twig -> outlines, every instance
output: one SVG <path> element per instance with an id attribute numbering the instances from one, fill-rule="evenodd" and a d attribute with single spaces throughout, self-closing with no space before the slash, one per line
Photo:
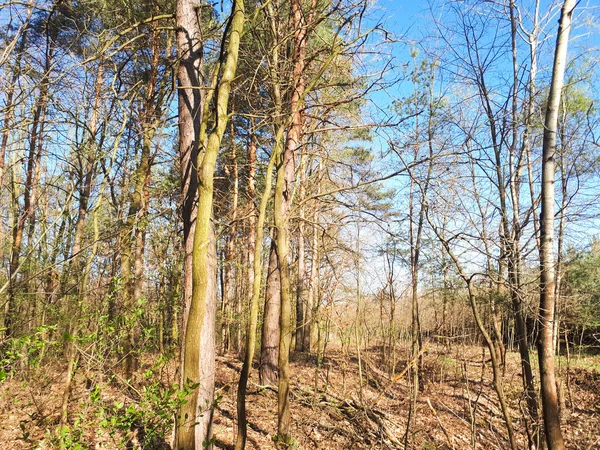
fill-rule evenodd
<path id="1" fill-rule="evenodd" d="M 455 448 L 452 440 L 448 432 L 442 423 L 436 411 L 432 405 L 430 399 L 428 398 L 427 397 L 426 401 L 429 407 L 441 428 L 451 448 L 453 449 Z"/>

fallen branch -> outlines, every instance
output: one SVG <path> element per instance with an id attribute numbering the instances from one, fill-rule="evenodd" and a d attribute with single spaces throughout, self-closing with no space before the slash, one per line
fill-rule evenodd
<path id="1" fill-rule="evenodd" d="M 441 428 L 451 448 L 453 449 L 455 448 L 452 440 L 447 430 L 441 421 L 437 413 L 437 412 L 432 405 L 430 399 L 428 398 L 427 397 L 426 401 L 429 407 Z"/>

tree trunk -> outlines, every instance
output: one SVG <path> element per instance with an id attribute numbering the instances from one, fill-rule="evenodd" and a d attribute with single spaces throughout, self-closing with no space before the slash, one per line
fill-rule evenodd
<path id="1" fill-rule="evenodd" d="M 280 304 L 280 279 L 277 252 L 277 247 L 275 239 L 272 239 L 269 255 L 269 259 L 267 275 L 263 324 L 262 330 L 261 353 L 259 375 L 259 381 L 262 386 L 266 386 L 275 385 L 278 380 L 278 373 L 277 364 L 279 352 L 279 343 L 280 333 L 279 326 Z"/>
<path id="2" fill-rule="evenodd" d="M 255 236 L 248 236 L 254 253 L 247 259 L 254 265 L 249 270 L 249 285 L 251 289 L 251 295 L 249 311 L 249 317 L 246 338 L 246 350 L 237 393 L 237 436 L 235 446 L 235 450 L 244 450 L 246 443 L 247 430 L 246 413 L 246 403 L 245 398 L 248 380 L 256 346 L 256 334 L 258 321 L 259 305 L 262 278 L 261 263 L 262 246 L 267 206 L 271 196 L 272 177 L 274 165 L 278 152 L 273 150 L 267 169 L 265 183 L 265 190 L 262 196 L 256 224 L 252 218 L 249 231 L 255 233 Z M 250 198 L 254 199 L 254 182 L 256 158 L 256 150 L 254 134 L 252 135 L 249 151 L 250 173 L 248 187 Z M 278 334 L 273 338 L 277 346 Z M 277 362 L 276 353 L 272 361 Z M 275 298 L 277 305 L 279 305 L 279 298 Z M 276 321 L 278 315 L 274 315 Z M 279 293 L 278 284 L 276 288 Z"/>
<path id="3" fill-rule="evenodd" d="M 546 112 L 543 138 L 540 230 L 540 329 L 538 340 L 541 392 L 546 440 L 549 450 L 561 450 L 565 447 L 560 426 L 559 410 L 554 363 L 553 327 L 555 303 L 554 282 L 554 211 L 555 189 L 554 185 L 556 142 L 558 115 L 567 57 L 567 50 L 573 12 L 576 5 L 576 0 L 565 0 L 562 8 L 556 44 L 552 78 Z"/>
<path id="4" fill-rule="evenodd" d="M 79 194 L 79 205 L 70 260 L 66 271 L 71 280 L 70 286 L 67 290 L 66 309 L 66 315 L 70 319 L 67 331 L 69 338 L 66 343 L 66 353 L 68 362 L 67 373 L 63 390 L 61 413 L 61 426 L 66 426 L 68 417 L 68 405 L 71 389 L 71 383 L 78 356 L 75 351 L 74 344 L 78 329 L 78 324 L 82 309 L 76 304 L 80 301 L 82 305 L 85 299 L 85 284 L 87 269 L 82 253 L 82 245 L 86 220 L 89 206 L 89 199 L 91 194 L 95 171 L 96 161 L 96 140 L 99 106 L 101 95 L 103 79 L 103 63 L 100 59 L 95 84 L 94 102 L 89 123 L 90 136 L 83 150 L 83 157 L 86 161 L 81 166 L 81 174 Z M 76 303 L 75 313 L 71 308 Z"/>
<path id="5" fill-rule="evenodd" d="M 292 197 L 292 188 L 295 176 L 295 155 L 301 144 L 302 133 L 304 121 L 303 110 L 305 92 L 306 86 L 305 79 L 307 32 L 307 24 L 301 0 L 291 0 L 291 7 L 294 36 L 293 72 L 292 77 L 292 92 L 290 102 L 290 116 L 291 120 L 283 153 L 277 164 L 277 177 L 274 204 L 274 220 L 277 233 L 277 254 L 280 273 L 281 295 L 279 356 L 278 361 L 279 377 L 278 400 L 278 437 L 284 445 L 289 446 L 291 442 L 291 415 L 289 405 L 289 355 L 291 340 L 291 301 L 289 265 L 288 261 L 289 247 L 288 223 Z M 312 0 L 310 16 L 316 5 L 316 0 Z"/>
<path id="6" fill-rule="evenodd" d="M 222 139 L 228 120 L 228 106 L 231 87 L 237 67 L 240 40 L 244 25 L 245 17 L 243 0 L 235 0 L 232 6 L 232 15 L 228 27 L 229 33 L 227 47 L 226 58 L 217 64 L 211 95 L 215 97 L 214 128 L 207 134 L 209 114 L 203 116 L 198 139 L 204 150 L 198 153 L 197 165 L 198 169 L 198 203 L 192 253 L 192 296 L 185 331 L 181 373 L 183 382 L 193 382 L 190 400 L 181 406 L 175 447 L 185 450 L 211 448 L 212 412 L 214 400 L 216 286 L 216 243 L 212 222 L 215 166 Z M 192 14 L 191 20 L 196 21 L 196 8 L 183 0 L 179 0 L 177 17 L 179 26 L 185 25 L 179 19 L 183 13 L 180 9 L 193 7 L 185 10 L 187 14 Z M 224 47 L 227 36 L 221 38 Z M 216 76 L 222 68 L 220 80 Z"/>
<path id="7" fill-rule="evenodd" d="M 192 266 L 193 242 L 197 211 L 198 179 L 196 163 L 200 144 L 200 120 L 203 115 L 204 91 L 201 87 L 201 75 L 203 44 L 201 24 L 196 14 L 197 9 L 202 7 L 202 1 L 178 0 L 176 8 L 177 40 L 177 49 L 179 61 L 177 76 L 178 86 L 179 150 L 181 181 L 184 262 L 182 291 L 184 308 L 182 329 L 186 331 L 192 297 Z M 194 390 L 187 400 L 186 407 L 182 407 L 176 423 L 176 446 L 188 450 L 195 448 L 195 429 L 197 396 Z M 181 364 L 183 367 L 187 353 L 185 336 L 181 342 Z M 187 385 L 188 381 L 182 373 L 180 380 L 182 387 Z M 197 371 L 190 375 L 195 376 L 194 383 L 199 381 L 199 366 Z M 200 326 L 196 321 L 195 326 Z M 200 336 L 195 336 L 198 341 Z"/>
<path id="8" fill-rule="evenodd" d="M 314 312 L 316 308 L 316 302 L 318 286 L 319 252 L 318 228 L 316 224 L 317 216 L 316 208 L 313 217 L 313 227 L 311 251 L 312 254 L 311 263 L 310 275 L 308 283 L 309 286 L 306 303 L 305 320 L 305 327 L 303 347 L 306 352 L 311 352 L 312 336 L 314 329 L 313 323 L 314 319 Z"/>
<path id="9" fill-rule="evenodd" d="M 239 191 L 239 173 L 238 169 L 234 128 L 233 122 L 231 122 L 231 130 L 232 162 L 233 170 L 232 172 L 233 182 L 231 212 L 231 226 L 229 236 L 225 250 L 225 258 L 223 270 L 223 278 L 222 301 L 223 308 L 222 327 L 222 339 L 225 344 L 223 347 L 223 353 L 232 349 L 239 352 L 239 342 L 237 335 L 241 325 L 239 317 L 236 324 L 233 320 L 233 317 L 237 302 L 234 294 L 233 279 L 235 274 L 234 265 L 234 250 L 236 241 L 237 227 L 237 215 Z"/>
<path id="10" fill-rule="evenodd" d="M 304 347 L 305 333 L 307 333 L 306 312 L 306 290 L 305 283 L 306 271 L 305 252 L 304 221 L 304 207 L 300 205 L 300 218 L 298 224 L 298 232 L 297 236 L 298 244 L 297 271 L 296 302 L 296 323 L 295 350 L 299 352 L 307 351 Z M 299 189 L 300 193 L 299 200 L 302 201 L 304 194 L 304 190 L 303 185 L 304 177 L 302 176 Z"/>
<path id="11" fill-rule="evenodd" d="M 152 160 L 151 152 L 154 137 L 158 128 L 157 113 L 161 108 L 156 104 L 160 50 L 160 33 L 158 29 L 158 23 L 154 21 L 152 27 L 152 35 L 151 48 L 152 56 L 149 75 L 146 87 L 146 97 L 144 101 L 144 107 L 140 123 L 142 138 L 140 159 L 134 174 L 134 186 L 127 215 L 123 224 L 121 268 L 124 287 L 123 300 L 126 315 L 134 314 L 143 297 L 144 265 L 144 257 L 147 223 L 147 217 L 149 206 L 149 188 L 151 176 Z M 137 322 L 128 325 L 127 340 L 124 344 L 125 352 L 125 377 L 130 380 L 138 365 L 140 326 Z"/>

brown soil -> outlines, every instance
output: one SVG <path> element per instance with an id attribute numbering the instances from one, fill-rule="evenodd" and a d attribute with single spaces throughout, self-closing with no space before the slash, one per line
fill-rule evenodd
<path id="1" fill-rule="evenodd" d="M 152 366 L 148 363 L 142 366 L 139 378 L 129 386 L 117 376 L 87 371 L 82 367 L 77 373 L 70 405 L 68 433 L 58 436 L 64 367 L 50 364 L 21 373 L 0 383 L 0 449 L 16 450 L 61 448 L 92 449 L 144 448 L 149 449 L 169 448 L 171 436 L 168 404 L 159 401 L 145 402 L 153 385 L 167 386 L 177 378 L 173 363 L 156 370 L 145 378 L 140 375 Z M 371 449 L 404 448 L 407 418 L 410 404 L 408 381 L 406 375 L 394 383 L 381 362 L 377 349 L 362 353 L 363 381 L 359 382 L 356 355 L 347 355 L 337 350 L 329 350 L 322 365 L 317 368 L 314 356 L 295 353 L 292 358 L 292 396 L 293 436 L 299 449 Z M 491 382 L 490 366 L 480 348 L 459 346 L 449 349 L 439 346 L 429 351 L 424 358 L 424 385 L 417 404 L 408 439 L 410 449 L 509 449 L 504 423 Z M 600 449 L 600 372 L 593 368 L 570 368 L 568 384 L 564 375 L 563 382 L 567 408 L 563 415 L 564 431 L 568 449 Z M 275 390 L 258 386 L 256 368 L 252 371 L 248 392 L 248 449 L 275 449 L 277 399 Z M 213 417 L 216 448 L 232 449 L 235 432 L 235 394 L 241 363 L 233 356 L 218 357 L 217 387 L 220 398 Z M 527 448 L 527 437 L 523 418 L 524 404 L 518 354 L 510 353 L 505 378 L 507 395 L 520 448 Z M 134 420 L 126 421 L 128 406 L 145 413 Z M 164 439 L 148 438 L 148 430 L 161 428 Z M 397 373 L 401 373 L 407 362 L 406 354 L 399 354 Z"/>

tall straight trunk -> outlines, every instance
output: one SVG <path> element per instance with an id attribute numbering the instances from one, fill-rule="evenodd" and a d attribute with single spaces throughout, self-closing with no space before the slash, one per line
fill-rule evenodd
<path id="1" fill-rule="evenodd" d="M 200 142 L 200 123 L 203 113 L 205 90 L 201 89 L 203 44 L 202 26 L 195 11 L 202 8 L 202 0 L 178 0 L 176 6 L 176 16 L 177 34 L 176 38 L 179 63 L 177 74 L 178 91 L 179 141 L 179 153 L 181 177 L 181 194 L 183 230 L 183 273 L 182 294 L 184 307 L 182 330 L 186 330 L 192 301 L 192 264 L 193 244 L 197 212 L 198 176 L 196 164 L 198 157 Z M 195 449 L 195 439 L 197 404 L 197 391 L 193 391 L 187 400 L 187 408 L 181 408 L 176 424 L 175 448 Z M 185 336 L 181 341 L 181 365 L 184 365 L 186 351 Z M 199 378 L 199 361 L 195 360 L 197 370 L 191 375 L 196 378 L 192 382 L 197 383 Z M 180 385 L 184 386 L 189 382 L 181 372 Z M 194 341 L 191 346 L 198 346 Z M 197 322 L 193 326 L 200 326 Z M 197 341 L 200 336 L 195 336 Z"/>
<path id="2" fill-rule="evenodd" d="M 561 120 L 560 133 L 560 146 L 559 167 L 561 179 L 561 203 L 559 213 L 559 223 L 557 241 L 557 256 L 555 270 L 555 315 L 553 331 L 554 337 L 554 354 L 560 355 L 560 317 L 561 295 L 564 266 L 563 256 L 568 200 L 568 175 L 565 160 L 566 152 L 569 147 L 568 137 L 566 137 L 564 128 L 566 111 L 563 107 L 563 120 Z M 565 410 L 561 405 L 561 413 Z"/>
<path id="3" fill-rule="evenodd" d="M 525 159 L 525 164 L 527 168 L 527 178 L 529 189 L 529 193 L 531 204 L 532 221 L 536 245 L 538 250 L 540 249 L 539 232 L 539 222 L 537 212 L 537 198 L 535 190 L 534 177 L 531 156 L 531 148 L 532 144 L 531 139 L 533 123 L 536 118 L 535 100 L 538 94 L 536 89 L 537 69 L 537 59 L 539 28 L 539 7 L 540 0 L 536 0 L 534 9 L 532 31 L 528 34 L 528 38 L 530 65 L 529 78 L 527 84 L 527 93 L 526 114 L 524 122 L 525 125 L 523 137 L 523 151 Z"/>
<path id="4" fill-rule="evenodd" d="M 288 216 L 291 198 L 291 183 L 293 179 L 293 153 L 286 151 L 291 148 L 287 146 L 279 165 L 275 190 L 274 218 L 276 231 L 277 255 L 277 260 L 279 268 L 280 296 L 279 327 L 280 334 L 279 339 L 278 374 L 279 378 L 278 389 L 278 437 L 284 445 L 291 445 L 291 415 L 289 403 L 289 383 L 290 379 L 289 358 L 292 334 L 291 317 L 291 299 L 289 265 L 288 259 L 289 251 Z"/>
<path id="5" fill-rule="evenodd" d="M 89 200 L 91 193 L 95 170 L 96 146 L 96 138 L 98 119 L 100 97 L 103 80 L 103 64 L 101 60 L 97 70 L 95 85 L 95 91 L 94 102 L 89 122 L 89 127 L 90 135 L 88 141 L 83 149 L 84 153 L 80 159 L 85 160 L 81 167 L 81 177 L 80 181 L 78 214 L 76 222 L 72 248 L 70 265 L 74 268 L 76 277 L 81 274 L 81 258 L 82 244 L 86 218 L 87 217 Z"/>
<path id="6" fill-rule="evenodd" d="M 233 176 L 234 183 L 232 197 L 232 223 L 231 238 L 228 251 L 230 260 L 233 264 L 234 256 L 234 250 L 236 242 L 238 213 L 239 187 L 239 170 L 236 152 L 235 133 L 235 129 L 232 120 L 231 124 L 232 144 Z M 230 267 L 230 285 L 228 291 L 228 295 L 234 311 L 237 318 L 234 327 L 231 340 L 233 344 L 233 350 L 239 353 L 241 345 L 241 317 L 242 303 L 235 291 L 235 285 L 231 285 L 231 278 L 239 279 L 237 272 Z"/>
<path id="7" fill-rule="evenodd" d="M 415 363 L 411 369 L 412 381 L 411 405 L 405 438 L 405 445 L 408 445 L 408 438 L 410 427 L 410 416 L 416 413 L 418 393 L 423 382 L 419 375 L 423 365 L 422 356 L 422 341 L 419 308 L 419 282 L 420 260 L 423 227 L 425 219 L 425 213 L 427 194 L 432 173 L 434 152 L 434 106 L 433 89 L 435 78 L 434 71 L 429 82 L 428 97 L 428 113 L 427 132 L 428 152 L 429 160 L 425 180 L 421 182 L 411 173 L 409 208 L 409 218 L 410 222 L 409 229 L 411 280 L 411 355 Z M 419 120 L 417 116 L 415 124 L 415 141 L 413 159 L 418 160 L 420 149 Z M 416 190 L 417 186 L 421 194 L 420 202 L 416 206 Z M 417 88 L 415 84 L 415 94 L 417 94 Z M 416 60 L 414 69 L 417 70 Z M 415 109 L 420 108 L 416 104 Z"/>
<path id="8" fill-rule="evenodd" d="M 305 336 L 305 347 L 310 353 L 312 344 L 317 336 L 318 328 L 318 321 L 317 314 L 320 304 L 320 292 L 319 288 L 320 276 L 320 264 L 319 227 L 320 207 L 318 199 L 312 211 L 312 222 L 311 269 L 309 283 L 309 289 L 307 297 L 307 317 L 306 319 L 309 332 Z M 321 159 L 318 164 L 316 181 L 317 187 L 317 196 L 321 194 L 321 182 L 323 174 L 323 160 Z"/>
<path id="9" fill-rule="evenodd" d="M 67 268 L 68 276 L 72 283 L 67 290 L 67 296 L 72 297 L 73 301 L 67 298 L 66 305 L 66 313 L 70 320 L 67 331 L 69 338 L 66 343 L 66 353 L 68 364 L 63 393 L 61 411 L 61 426 L 66 425 L 68 417 L 68 406 L 71 389 L 71 384 L 77 356 L 74 345 L 74 339 L 77 334 L 81 308 L 77 307 L 74 312 L 71 307 L 78 302 L 84 303 L 87 268 L 82 256 L 82 245 L 86 219 L 87 217 L 95 170 L 96 146 L 96 139 L 101 91 L 103 80 L 103 63 L 100 59 L 96 77 L 94 99 L 89 124 L 90 135 L 82 150 L 84 151 L 83 158 L 86 162 L 81 164 L 81 176 L 80 180 L 78 214 L 76 221 L 70 260 Z"/>
<path id="10" fill-rule="evenodd" d="M 411 386 L 410 403 L 406 429 L 404 437 L 404 445 L 408 448 L 412 417 L 417 413 L 416 409 L 420 385 L 420 373 L 421 365 L 419 364 L 420 346 L 420 325 L 418 293 L 419 275 L 420 237 L 422 220 L 419 220 L 419 225 L 415 224 L 415 179 L 411 177 L 409 199 L 409 232 L 410 254 L 411 286 L 411 358 L 414 362 L 409 370 L 411 381 Z M 414 152 L 415 160 L 418 156 L 418 141 Z M 418 134 L 418 119 L 417 121 L 417 136 Z"/>
<path id="11" fill-rule="evenodd" d="M 136 214 L 136 222 L 134 238 L 133 299 L 136 304 L 143 298 L 144 269 L 145 265 L 144 258 L 148 214 L 150 199 L 150 189 L 151 172 L 153 161 L 152 151 L 153 141 L 159 125 L 162 97 L 158 91 L 164 87 L 164 83 L 159 83 L 159 66 L 161 50 L 160 41 L 160 32 L 158 21 L 153 21 L 152 26 L 152 31 L 150 72 L 146 89 L 146 97 L 144 101 L 144 110 L 142 128 L 142 153 L 136 181 L 136 195 L 140 200 L 140 207 Z"/>
<path id="12" fill-rule="evenodd" d="M 355 296 L 356 306 L 353 327 L 356 353 L 357 357 L 357 363 L 359 387 L 359 400 L 362 406 L 364 401 L 363 392 L 364 384 L 361 352 L 362 344 L 362 334 L 360 331 L 360 322 L 362 302 L 361 285 L 361 227 L 362 223 L 361 208 L 361 202 L 359 197 L 358 202 L 358 219 L 356 223 L 356 240 L 354 252 L 355 256 L 355 262 L 354 260 L 356 276 Z M 354 179 L 350 179 L 353 186 L 354 184 Z"/>
<path id="13" fill-rule="evenodd" d="M 426 178 L 422 184 L 411 174 L 409 205 L 409 218 L 410 222 L 409 229 L 410 255 L 411 281 L 411 357 L 415 362 L 410 370 L 412 381 L 411 403 L 404 441 L 407 447 L 410 428 L 411 416 L 416 413 L 418 393 L 423 384 L 419 374 L 422 368 L 422 343 L 418 296 L 421 246 L 421 239 L 425 216 L 427 192 L 432 173 L 433 143 L 434 136 L 433 127 L 433 80 L 431 80 L 429 88 L 429 115 L 427 131 L 428 137 L 429 160 Z M 419 122 L 417 117 L 415 128 L 416 141 L 414 147 L 414 161 L 418 158 L 420 149 L 419 130 Z M 417 185 L 421 192 L 421 197 L 418 207 L 418 216 L 416 211 L 415 196 Z"/>
<path id="14" fill-rule="evenodd" d="M 294 50 L 293 58 L 292 91 L 290 102 L 290 124 L 284 150 L 277 164 L 277 180 L 275 189 L 274 210 L 274 220 L 277 233 L 277 253 L 280 272 L 281 293 L 280 326 L 280 337 L 278 367 L 279 371 L 278 400 L 278 437 L 284 445 L 291 445 L 291 414 L 289 404 L 289 355 L 291 340 L 291 301 L 289 264 L 288 260 L 289 252 L 288 218 L 292 197 L 292 188 L 295 176 L 295 155 L 301 144 L 302 133 L 304 121 L 303 110 L 306 86 L 305 77 L 307 33 L 307 24 L 301 0 L 291 0 Z M 310 6 L 309 23 L 316 6 L 316 0 L 313 0 Z"/>
<path id="15" fill-rule="evenodd" d="M 227 126 L 229 97 L 238 62 L 240 38 L 244 27 L 245 16 L 243 0 L 234 0 L 230 20 L 226 29 L 230 35 L 223 35 L 222 40 L 223 51 L 221 60 L 215 69 L 214 83 L 210 92 L 211 100 L 214 96 L 214 112 L 210 114 L 204 111 L 198 136 L 202 151 L 198 153 L 197 163 L 198 171 L 198 202 L 192 252 L 192 296 L 185 331 L 181 373 L 183 382 L 192 382 L 191 398 L 181 406 L 176 435 L 176 449 L 191 450 L 214 447 L 211 442 L 212 428 L 212 412 L 214 401 L 216 287 L 216 242 L 212 223 L 215 167 L 223 135 Z M 197 20 L 196 9 L 184 0 L 179 1 L 177 14 L 178 26 L 186 25 L 187 21 L 180 21 L 182 8 L 193 17 L 186 17 L 193 21 Z M 211 115 L 214 120 L 214 128 L 208 132 L 208 125 Z M 189 35 L 180 37 L 189 39 Z"/>
<path id="16" fill-rule="evenodd" d="M 576 0 L 565 0 L 562 8 L 556 44 L 552 77 L 545 118 L 543 139 L 540 232 L 540 303 L 539 314 L 540 330 L 538 340 L 538 349 L 544 425 L 546 440 L 549 450 L 561 450 L 565 447 L 560 426 L 559 407 L 555 376 L 553 334 L 554 311 L 555 307 L 554 239 L 555 159 L 559 108 L 567 59 L 567 50 L 573 12 L 576 5 Z"/>
<path id="17" fill-rule="evenodd" d="M 255 267 L 257 214 L 255 205 L 256 189 L 256 175 L 257 153 L 256 137 L 253 123 L 251 123 L 251 134 L 248 149 L 248 165 L 247 194 L 248 200 L 251 210 L 248 220 L 248 230 L 247 269 L 247 283 L 248 289 L 247 294 L 250 300 L 254 297 L 253 288 L 257 271 Z M 259 260 L 258 273 L 261 269 L 261 265 Z M 261 238 L 265 232 L 261 231 Z M 262 241 L 261 243 L 261 255 L 262 253 Z M 261 214 L 259 209 L 258 214 Z"/>
<path id="18" fill-rule="evenodd" d="M 205 90 L 201 88 L 202 71 L 203 39 L 201 24 L 196 13 L 203 5 L 202 0 L 177 0 L 176 13 L 177 34 L 176 38 L 179 63 L 177 74 L 177 78 L 179 146 L 178 153 L 180 162 L 182 218 L 183 224 L 183 277 L 182 292 L 184 313 L 181 329 L 185 330 L 192 294 L 192 262 L 193 240 L 197 211 L 198 179 L 196 163 L 200 144 L 200 121 L 203 115 L 203 109 L 205 94 Z M 184 341 L 182 341 L 181 355 L 185 353 Z"/>
<path id="19" fill-rule="evenodd" d="M 271 233 L 271 246 L 269 252 L 263 320 L 261 343 L 261 350 L 259 372 L 259 381 L 261 385 L 275 385 L 278 381 L 278 368 L 280 331 L 279 329 L 280 297 L 281 286 L 277 256 L 276 230 Z M 283 151 L 285 127 L 283 119 L 283 96 L 281 91 L 280 56 L 281 47 L 279 43 L 280 35 L 280 24 L 272 3 L 266 3 L 266 11 L 269 19 L 271 44 L 271 62 L 269 69 L 271 93 L 274 109 L 273 120 L 276 125 L 276 131 L 273 143 L 273 149 L 270 163 L 279 164 L 279 159 Z"/>
<path id="20" fill-rule="evenodd" d="M 256 254 L 256 245 L 257 211 L 254 205 L 256 194 L 256 176 L 257 154 L 256 136 L 254 130 L 254 125 L 252 122 L 250 141 L 248 149 L 248 163 L 249 169 L 247 183 L 247 191 L 248 201 L 251 206 L 251 212 L 248 221 L 248 268 L 247 277 L 248 287 L 252 289 L 249 292 L 250 297 L 254 297 L 253 288 L 256 275 L 261 269 L 261 265 L 259 261 L 258 269 L 257 271 L 254 263 Z M 264 231 L 261 231 L 261 238 L 264 233 Z M 262 242 L 261 244 L 261 253 L 262 251 Z M 260 215 L 260 208 L 258 212 Z"/>

